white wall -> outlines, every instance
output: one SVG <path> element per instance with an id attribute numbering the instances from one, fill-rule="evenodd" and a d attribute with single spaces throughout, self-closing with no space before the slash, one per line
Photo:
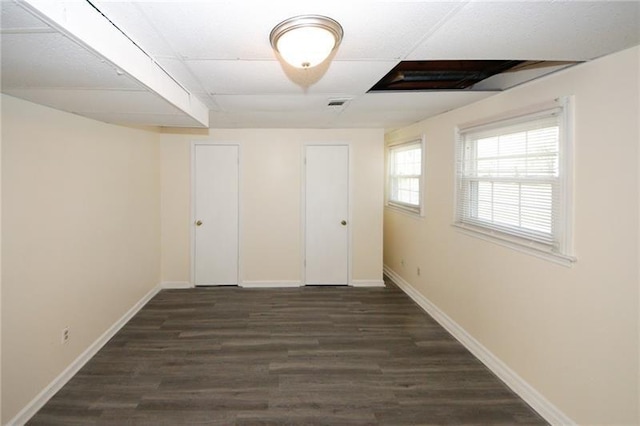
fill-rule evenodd
<path id="1" fill-rule="evenodd" d="M 105 124 L 2 95 L 2 106 L 2 416 L 3 423 L 12 418 L 138 301 L 159 283 L 160 259 L 160 163 L 159 134 Z M 67 344 L 61 344 L 62 329 L 69 326 L 71 338 Z"/>
<path id="2" fill-rule="evenodd" d="M 190 283 L 190 150 L 192 141 L 214 141 L 240 144 L 241 154 L 241 280 L 245 282 L 270 281 L 274 282 L 289 281 L 298 282 L 302 281 L 301 260 L 302 247 L 301 218 L 302 152 L 305 143 L 337 142 L 349 144 L 352 158 L 353 196 L 352 202 L 353 216 L 352 221 L 353 245 L 352 280 L 379 281 L 382 277 L 383 130 L 251 129 L 229 129 L 193 133 L 177 131 L 162 134 L 162 280 L 168 283 Z"/>
<path id="3" fill-rule="evenodd" d="M 388 135 L 388 142 L 425 133 L 427 142 L 426 179 L 426 218 L 417 220 L 390 210 L 385 210 L 385 264 L 401 276 L 573 420 L 581 424 L 635 424 L 639 423 L 639 236 L 639 71 L 639 48 L 634 48 L 539 80 L 476 103 L 421 122 Z M 454 129 L 456 125 L 571 94 L 575 94 L 575 250 L 579 261 L 569 268 L 457 232 L 452 226 L 454 175 Z M 423 270 L 421 276 L 415 275 L 417 265 Z"/>

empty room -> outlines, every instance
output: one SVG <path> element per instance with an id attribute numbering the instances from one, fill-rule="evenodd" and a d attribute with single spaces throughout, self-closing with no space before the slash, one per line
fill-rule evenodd
<path id="1" fill-rule="evenodd" d="M 0 0 L 1 128 L 0 191 L 0 425 L 418 425 L 423 424 L 640 425 L 640 1 L 214 1 Z"/>

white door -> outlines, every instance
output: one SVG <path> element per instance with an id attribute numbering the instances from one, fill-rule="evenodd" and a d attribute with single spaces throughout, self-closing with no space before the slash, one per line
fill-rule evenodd
<path id="1" fill-rule="evenodd" d="M 348 285 L 349 243 L 348 230 L 349 192 L 348 184 L 349 180 L 349 150 L 347 145 L 320 145 L 306 147 L 305 160 L 306 164 L 305 175 L 305 284 Z"/>
<path id="2" fill-rule="evenodd" d="M 239 184 L 239 147 L 235 145 L 205 145 L 195 144 L 194 149 L 194 266 L 194 285 L 238 285 L 238 276 Z"/>

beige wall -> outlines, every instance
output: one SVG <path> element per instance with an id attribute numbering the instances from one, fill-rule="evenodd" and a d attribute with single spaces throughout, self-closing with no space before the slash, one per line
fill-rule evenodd
<path id="1" fill-rule="evenodd" d="M 3 423 L 12 418 L 139 300 L 159 283 L 160 259 L 160 163 L 159 134 L 143 130 L 135 130 L 101 123 L 2 95 L 2 391 Z M 65 326 L 70 327 L 70 342 L 61 345 L 61 333 Z"/>
<path id="2" fill-rule="evenodd" d="M 0 243 L 0 424 L 2 424 L 2 385 L 1 387 L 2 379 L 2 355 L 2 341 L 1 337 L 2 323 L 1 318 L 2 320 L 2 302 L 1 298 L 2 290 L 2 271 L 1 266 L 2 262 L 1 245 Z M 0 242 L 2 239 L 1 222 L 2 224 L 1 215 L 2 207 L 1 186 L 2 166 L 1 168 L 2 160 L 1 162 L 2 142 L 2 120 L 0 119 Z M 2 102 L 0 98 L 0 117 L 2 116 Z"/>
<path id="3" fill-rule="evenodd" d="M 108 125 L 2 95 L 2 259 L 2 372 L 2 423 L 12 418 L 159 282 L 189 282 L 190 276 L 190 149 L 192 140 L 240 142 L 242 159 L 242 280 L 247 281 L 300 281 L 300 231 L 301 157 L 303 143 L 339 142 L 351 145 L 353 182 L 353 280 L 380 281 L 382 274 L 382 184 L 383 130 L 236 130 L 167 134 Z M 61 345 L 62 328 L 69 326 L 72 339 Z"/>
<path id="4" fill-rule="evenodd" d="M 639 93 L 638 48 L 634 48 L 522 86 L 471 105 L 424 121 L 388 135 L 387 141 L 425 133 L 427 142 L 426 179 L 426 217 L 418 221 L 391 210 L 385 210 L 385 264 L 405 279 L 567 415 L 580 424 L 635 424 L 639 423 L 639 309 L 638 250 L 639 200 L 638 191 Z M 453 217 L 454 159 L 454 129 L 456 125 L 571 94 L 575 94 L 575 250 L 578 260 L 572 267 L 565 267 L 457 232 L 451 225 Z M 414 272 L 417 265 L 423 270 L 420 277 Z"/>
<path id="5" fill-rule="evenodd" d="M 302 151 L 305 143 L 322 143 L 326 142 L 347 143 L 351 146 L 352 200 L 352 279 L 357 280 L 382 280 L 382 216 L 383 184 L 383 130 L 254 129 L 230 130 L 212 130 L 203 134 L 190 134 L 186 132 L 166 133 L 162 135 L 162 277 L 163 282 L 190 282 L 190 153 L 192 141 L 207 141 L 239 143 L 241 152 L 241 277 L 241 281 L 302 281 L 301 250 L 302 245 L 301 222 Z"/>

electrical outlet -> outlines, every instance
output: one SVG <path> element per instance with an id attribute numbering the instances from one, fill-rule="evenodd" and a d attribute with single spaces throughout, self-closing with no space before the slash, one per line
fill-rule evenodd
<path id="1" fill-rule="evenodd" d="M 62 339 L 61 343 L 64 344 L 66 344 L 69 340 L 70 336 L 70 332 L 69 327 L 65 327 L 62 331 Z"/>
<path id="2" fill-rule="evenodd" d="M 417 275 L 420 276 L 421 272 L 420 267 L 417 267 Z"/>

